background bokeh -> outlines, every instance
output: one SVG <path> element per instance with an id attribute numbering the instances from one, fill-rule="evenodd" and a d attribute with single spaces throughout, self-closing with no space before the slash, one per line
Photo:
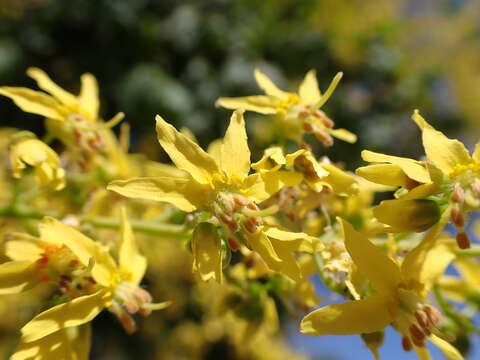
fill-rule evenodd
<path id="1" fill-rule="evenodd" d="M 107 119 L 119 111 L 126 112 L 126 119 L 131 125 L 133 151 L 145 153 L 152 158 L 158 158 L 159 147 L 155 146 L 153 120 L 155 114 L 160 114 L 175 125 L 190 127 L 203 145 L 223 134 L 229 111 L 213 108 L 218 96 L 240 96 L 260 93 L 253 78 L 253 69 L 258 66 L 267 73 L 284 89 L 295 89 L 308 69 L 316 69 L 321 87 L 325 89 L 336 72 L 343 71 L 344 77 L 325 109 L 336 124 L 357 134 L 360 140 L 354 145 L 337 142 L 333 149 L 323 151 L 335 161 L 344 161 L 351 170 L 360 163 L 360 150 L 366 148 L 403 156 L 418 156 L 422 151 L 418 130 L 409 118 L 414 108 L 419 108 L 432 125 L 453 137 L 457 136 L 470 145 L 476 141 L 480 105 L 480 2 L 464 0 L 301 0 L 183 0 L 0 0 L 0 85 L 33 87 L 33 81 L 25 75 L 26 67 L 33 66 L 42 68 L 63 87 L 74 91 L 79 88 L 78 77 L 85 72 L 92 72 L 99 80 L 102 103 L 101 114 Z M 358 359 L 370 357 L 359 339 L 336 338 L 337 353 L 322 347 L 333 342 L 292 335 L 292 344 L 321 358 Z M 20 112 L 10 100 L 3 97 L 0 101 L 0 125 L 20 127 L 42 134 L 42 121 L 36 116 Z M 261 120 L 247 113 L 249 130 L 258 147 L 256 157 L 269 139 Z M 399 339 L 387 359 L 403 359 L 402 354 L 395 356 Z M 101 330 L 108 317 L 104 315 L 96 324 Z M 137 340 L 129 340 L 136 347 L 140 346 Z M 352 348 L 359 351 L 351 358 Z"/>

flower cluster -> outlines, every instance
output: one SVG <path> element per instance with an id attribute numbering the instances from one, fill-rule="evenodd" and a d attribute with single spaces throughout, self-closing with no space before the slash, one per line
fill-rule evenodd
<path id="1" fill-rule="evenodd" d="M 92 74 L 82 74 L 80 95 L 76 96 L 60 88 L 42 71 L 33 67 L 26 72 L 44 92 L 18 87 L 0 87 L 0 94 L 11 99 L 22 110 L 45 117 L 46 136 L 41 139 L 29 131 L 2 130 L 0 149 L 7 165 L 0 170 L 0 181 L 6 190 L 0 199 L 4 261 L 0 266 L 0 293 L 5 299 L 21 295 L 32 300 L 33 316 L 9 326 L 21 326 L 21 335 L 10 359 L 87 359 L 91 345 L 91 321 L 105 309 L 114 316 L 128 335 L 138 330 L 155 309 L 179 324 L 178 307 L 188 302 L 171 283 L 187 284 L 197 307 L 202 310 L 202 319 L 177 333 L 206 332 L 205 339 L 195 335 L 197 352 L 202 353 L 202 344 L 225 336 L 245 358 L 284 358 L 272 351 L 278 330 L 277 306 L 281 303 L 294 316 L 301 314 L 300 332 L 312 335 L 359 334 L 377 360 L 385 328 L 391 326 L 401 335 L 400 351 L 415 351 L 421 359 L 429 359 L 427 340 L 436 345 L 450 360 L 463 359 L 461 341 L 478 330 L 469 318 L 469 307 L 455 308 L 450 299 L 478 307 L 478 250 L 466 233 L 470 213 L 480 209 L 480 144 L 471 155 L 461 142 L 444 136 L 415 111 L 412 118 L 421 131 L 426 157 L 418 160 L 363 150 L 362 157 L 368 164 L 350 172 L 344 166 L 314 152 L 308 139 L 315 139 L 324 147 L 332 147 L 336 138 L 352 143 L 357 137 L 345 129 L 338 129 L 322 109 L 339 83 L 343 73 L 337 74 L 324 94 L 320 93 L 314 69 L 308 72 L 296 93 L 280 90 L 263 72 L 255 69 L 255 79 L 265 95 L 219 98 L 216 105 L 233 111 L 224 138 L 212 141 L 205 151 L 189 131 L 179 130 L 157 114 L 156 133 L 160 146 L 170 158 L 171 164 L 153 162 L 128 152 L 128 125 L 122 125 L 119 137 L 110 129 L 123 120 L 123 112 L 106 122 L 100 119 L 97 83 Z M 288 141 L 270 144 L 259 157 L 251 154 L 243 111 L 248 110 L 268 116 Z M 345 301 L 324 306 L 314 286 L 320 279 L 331 294 Z M 391 192 L 391 198 L 375 204 L 376 193 Z M 450 222 L 457 229 L 454 239 L 443 229 Z M 446 274 L 447 267 L 452 264 L 462 276 Z M 167 300 L 156 304 L 153 299 L 158 296 Z M 147 276 L 148 289 L 141 282 Z"/>

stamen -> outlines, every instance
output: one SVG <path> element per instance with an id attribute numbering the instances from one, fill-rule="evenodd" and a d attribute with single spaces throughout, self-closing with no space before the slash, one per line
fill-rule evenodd
<path id="1" fill-rule="evenodd" d="M 407 352 L 411 351 L 413 349 L 413 345 L 411 341 L 408 337 L 403 337 L 402 340 L 402 348 Z"/>
<path id="2" fill-rule="evenodd" d="M 456 234 L 456 241 L 460 249 L 466 249 L 470 248 L 470 241 L 468 235 L 463 231 Z"/>

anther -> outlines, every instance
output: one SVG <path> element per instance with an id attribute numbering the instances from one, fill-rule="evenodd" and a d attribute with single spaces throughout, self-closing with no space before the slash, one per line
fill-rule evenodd
<path id="1" fill-rule="evenodd" d="M 452 221 L 457 228 L 463 228 L 465 221 L 463 214 L 458 204 L 454 204 L 451 211 L 451 217 Z"/>
<path id="2" fill-rule="evenodd" d="M 425 309 L 425 312 L 428 318 L 429 324 L 430 324 L 436 328 L 439 323 L 441 318 L 441 314 L 436 308 L 429 306 L 428 305 Z"/>
<path id="3" fill-rule="evenodd" d="M 135 332 L 136 330 L 136 326 L 135 322 L 131 316 L 127 313 L 126 312 L 122 312 L 119 317 L 118 316 L 120 322 L 127 334 L 131 334 Z"/>
<path id="4" fill-rule="evenodd" d="M 322 130 L 316 130 L 314 133 L 316 138 L 326 147 L 329 147 L 333 145 L 333 140 L 331 136 L 329 134 Z"/>
<path id="5" fill-rule="evenodd" d="M 409 328 L 410 333 L 413 341 L 414 341 L 415 344 L 423 342 L 425 338 L 425 334 L 424 333 L 420 328 L 420 327 L 415 324 L 411 324 Z"/>
<path id="6" fill-rule="evenodd" d="M 465 199 L 465 193 L 462 187 L 457 184 L 456 184 L 451 196 L 451 198 L 452 202 L 457 203 L 463 203 Z"/>
<path id="7" fill-rule="evenodd" d="M 403 337 L 402 340 L 402 347 L 404 351 L 408 352 L 412 350 L 413 348 L 413 346 L 411 340 L 407 337 Z"/>
<path id="8" fill-rule="evenodd" d="M 419 325 L 424 329 L 426 329 L 428 326 L 428 318 L 427 314 L 423 311 L 420 310 L 415 312 L 415 317 Z"/>
<path id="9" fill-rule="evenodd" d="M 230 237 L 227 239 L 229 247 L 232 251 L 236 251 L 240 249 L 240 244 L 238 240 L 234 237 Z"/>
<path id="10" fill-rule="evenodd" d="M 254 221 L 252 221 L 252 218 L 248 218 L 247 220 L 243 222 L 243 224 L 247 231 L 253 234 L 256 233 L 257 229 L 257 227 Z"/>
<path id="11" fill-rule="evenodd" d="M 241 195 L 235 195 L 233 198 L 233 199 L 237 205 L 241 206 L 245 206 L 249 204 L 250 202 L 247 198 Z"/>
<path id="12" fill-rule="evenodd" d="M 462 232 L 457 233 L 456 237 L 456 241 L 459 248 L 462 249 L 466 249 L 470 248 L 470 241 L 468 236 L 464 231 L 460 231 Z"/>

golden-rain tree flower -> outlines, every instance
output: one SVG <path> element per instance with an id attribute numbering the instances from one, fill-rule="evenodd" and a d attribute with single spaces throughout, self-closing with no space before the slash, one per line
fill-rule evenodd
<path id="1" fill-rule="evenodd" d="M 56 85 L 45 72 L 37 68 L 29 68 L 26 73 L 36 81 L 38 86 L 46 92 L 32 90 L 28 88 L 4 86 L 0 88 L 0 94 L 10 98 L 19 107 L 26 112 L 44 116 L 47 120 L 47 129 L 68 146 L 77 147 L 89 151 L 93 151 L 101 149 L 105 146 L 105 142 L 99 130 L 108 128 L 113 126 L 123 119 L 123 113 L 119 113 L 107 123 L 101 122 L 99 118 L 99 109 L 98 86 L 96 79 L 92 74 L 86 73 L 81 76 L 81 89 L 78 97 Z"/>
<path id="2" fill-rule="evenodd" d="M 14 138 L 10 146 L 10 150 L 9 155 L 13 178 L 21 178 L 24 170 L 29 166 L 34 167 L 34 173 L 36 178 L 42 186 L 47 186 L 55 190 L 60 190 L 65 187 L 65 171 L 61 166 L 59 157 L 54 150 L 31 134 Z"/>
<path id="3" fill-rule="evenodd" d="M 300 251 L 311 250 L 312 238 L 302 233 L 293 233 L 265 225 L 263 217 L 274 214 L 278 207 L 274 206 L 262 210 L 257 205 L 271 196 L 282 188 L 299 182 L 299 175 L 289 172 L 275 172 L 266 178 L 257 173 L 249 175 L 250 167 L 250 152 L 247 141 L 243 112 L 238 110 L 233 113 L 224 139 L 212 146 L 209 153 L 205 152 L 191 139 L 157 116 L 157 134 L 160 144 L 181 172 L 172 172 L 172 176 L 144 177 L 115 181 L 109 184 L 108 189 L 128 197 L 160 201 L 170 203 L 185 212 L 199 211 L 207 213 L 208 222 L 220 225 L 201 224 L 196 227 L 192 237 L 192 247 L 194 258 L 194 268 L 200 275 L 203 280 L 213 279 L 220 282 L 222 278 L 221 238 L 225 240 L 231 250 L 236 251 L 243 245 L 259 253 L 272 270 L 285 269 L 290 277 L 299 278 L 301 273 L 292 256 L 294 249 Z"/>
<path id="4" fill-rule="evenodd" d="M 50 217 L 45 217 L 40 226 L 41 238 L 48 242 L 67 249 L 75 256 L 76 260 L 88 273 L 72 273 L 60 276 L 61 282 L 67 301 L 46 310 L 36 316 L 21 329 L 22 334 L 18 350 L 28 349 L 28 351 L 48 349 L 42 339 L 46 342 L 55 341 L 60 337 L 68 338 L 61 332 L 68 331 L 72 328 L 87 324 L 103 310 L 107 309 L 117 317 L 127 333 L 132 333 L 137 329 L 132 314 L 149 315 L 152 310 L 162 309 L 168 306 L 169 302 L 159 303 L 152 303 L 152 298 L 149 293 L 139 286 L 147 267 L 146 259 L 139 253 L 124 208 L 121 220 L 121 240 L 117 263 L 103 246 L 87 237 L 78 231 Z M 84 341 L 82 336 L 73 336 L 71 341 Z M 52 259 L 49 257 L 42 261 L 48 268 Z M 62 257 L 56 261 L 65 261 L 71 266 L 71 260 Z M 75 344 L 69 346 L 81 346 Z"/>
<path id="5" fill-rule="evenodd" d="M 400 264 L 386 255 L 382 250 L 369 241 L 365 235 L 354 230 L 346 220 L 340 219 L 343 228 L 346 248 L 359 271 L 369 280 L 375 291 L 364 299 L 325 306 L 310 313 L 301 321 L 300 332 L 313 335 L 339 335 L 373 333 L 391 325 L 403 335 L 402 343 L 403 349 L 407 351 L 415 349 L 421 359 L 430 359 L 424 342 L 428 339 L 440 348 L 449 359 L 463 359 L 460 353 L 444 339 L 438 328 L 440 321 L 440 312 L 431 305 L 426 302 L 426 296 L 434 282 L 444 271 L 446 267 L 453 259 L 454 255 L 450 247 L 435 241 L 448 219 L 448 215 L 444 215 L 441 221 L 428 232 L 420 245 L 407 254 Z"/>
<path id="6" fill-rule="evenodd" d="M 320 109 L 331 96 L 343 74 L 339 73 L 335 76 L 325 93 L 321 94 L 317 82 L 315 70 L 310 70 L 306 75 L 299 88 L 297 93 L 286 92 L 280 89 L 264 74 L 257 68 L 254 73 L 257 83 L 266 95 L 258 95 L 234 98 L 224 97 L 217 99 L 216 105 L 229 109 L 243 109 L 267 115 L 277 115 L 285 128 L 285 135 L 300 143 L 304 133 L 313 133 L 322 144 L 327 147 L 333 145 L 332 136 L 351 143 L 356 142 L 356 136 L 345 129 L 334 129 L 334 122 Z"/>

